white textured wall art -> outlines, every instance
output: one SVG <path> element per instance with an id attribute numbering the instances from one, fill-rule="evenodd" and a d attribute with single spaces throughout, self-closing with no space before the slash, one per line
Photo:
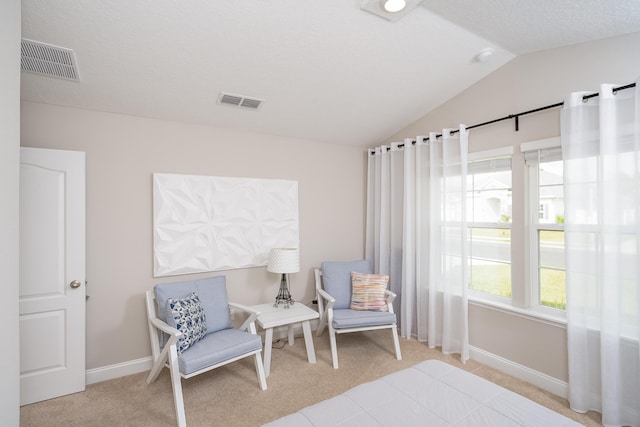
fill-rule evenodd
<path id="1" fill-rule="evenodd" d="M 260 266 L 266 266 L 270 249 L 274 247 L 299 247 L 298 200 L 298 185 L 296 181 L 202 176 L 175 174 L 153 174 L 154 247 L 154 277 Z"/>

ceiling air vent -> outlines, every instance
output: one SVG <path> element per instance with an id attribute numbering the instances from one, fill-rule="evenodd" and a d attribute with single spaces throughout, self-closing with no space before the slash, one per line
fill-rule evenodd
<path id="1" fill-rule="evenodd" d="M 57 78 L 76 81 L 80 80 L 78 71 L 76 65 L 74 50 L 26 39 L 21 39 L 21 70 L 23 71 L 42 75 Z"/>
<path id="2" fill-rule="evenodd" d="M 263 100 L 258 99 L 254 98 L 250 98 L 243 95 L 238 95 L 225 93 L 221 93 L 218 101 L 220 104 L 232 106 L 242 107 L 255 110 L 259 109 L 263 102 Z"/>

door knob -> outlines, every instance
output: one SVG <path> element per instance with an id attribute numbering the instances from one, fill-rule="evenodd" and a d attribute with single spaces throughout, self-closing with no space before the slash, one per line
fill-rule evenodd
<path id="1" fill-rule="evenodd" d="M 81 282 L 78 280 L 74 280 L 68 285 L 72 288 L 75 289 L 81 286 Z"/>

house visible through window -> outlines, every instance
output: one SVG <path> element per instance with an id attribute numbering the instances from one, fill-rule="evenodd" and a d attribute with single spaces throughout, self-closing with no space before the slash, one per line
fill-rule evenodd
<path id="1" fill-rule="evenodd" d="M 511 227 L 512 205 L 511 153 L 506 157 L 482 158 L 483 153 L 478 153 L 468 165 L 467 186 L 467 218 L 469 245 L 469 286 L 471 290 L 482 293 L 486 297 L 511 298 Z"/>

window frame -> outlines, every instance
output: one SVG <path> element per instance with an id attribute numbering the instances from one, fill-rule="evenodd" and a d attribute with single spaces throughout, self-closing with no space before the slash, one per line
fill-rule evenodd
<path id="1" fill-rule="evenodd" d="M 499 222 L 467 221 L 468 237 L 469 251 L 468 249 L 469 277 L 469 281 L 467 289 L 469 297 L 472 299 L 484 302 L 495 303 L 504 306 L 512 306 L 513 296 L 513 252 L 512 248 L 513 230 L 513 218 L 508 222 Z M 510 268 L 511 298 L 476 290 L 471 288 L 471 264 L 472 258 L 471 246 L 472 242 L 471 231 L 472 228 L 481 229 L 507 229 L 510 231 L 509 248 L 509 264 Z M 495 160 L 500 161 L 508 159 L 510 163 L 509 170 L 511 174 L 511 192 L 513 201 L 513 146 L 499 148 L 470 153 L 468 155 L 467 162 L 468 166 L 472 164 L 486 161 L 490 163 Z M 473 168 L 468 168 L 468 176 Z M 473 189 L 468 189 L 468 191 L 473 191 Z"/>
<path id="2" fill-rule="evenodd" d="M 539 176 L 538 172 L 540 161 L 530 165 L 525 162 L 524 166 L 525 180 L 524 190 L 525 194 L 525 255 L 524 260 L 525 280 L 524 284 L 525 290 L 525 305 L 527 310 L 536 313 L 558 319 L 566 319 L 566 310 L 547 306 L 540 303 L 540 279 L 539 275 L 540 265 L 539 253 L 540 249 L 539 236 L 540 231 L 565 231 L 564 224 L 540 223 Z M 522 143 L 520 149 L 522 153 L 542 151 L 546 149 L 555 149 L 561 147 L 560 137 L 546 139 Z M 554 160 L 562 160 L 561 156 Z"/>

